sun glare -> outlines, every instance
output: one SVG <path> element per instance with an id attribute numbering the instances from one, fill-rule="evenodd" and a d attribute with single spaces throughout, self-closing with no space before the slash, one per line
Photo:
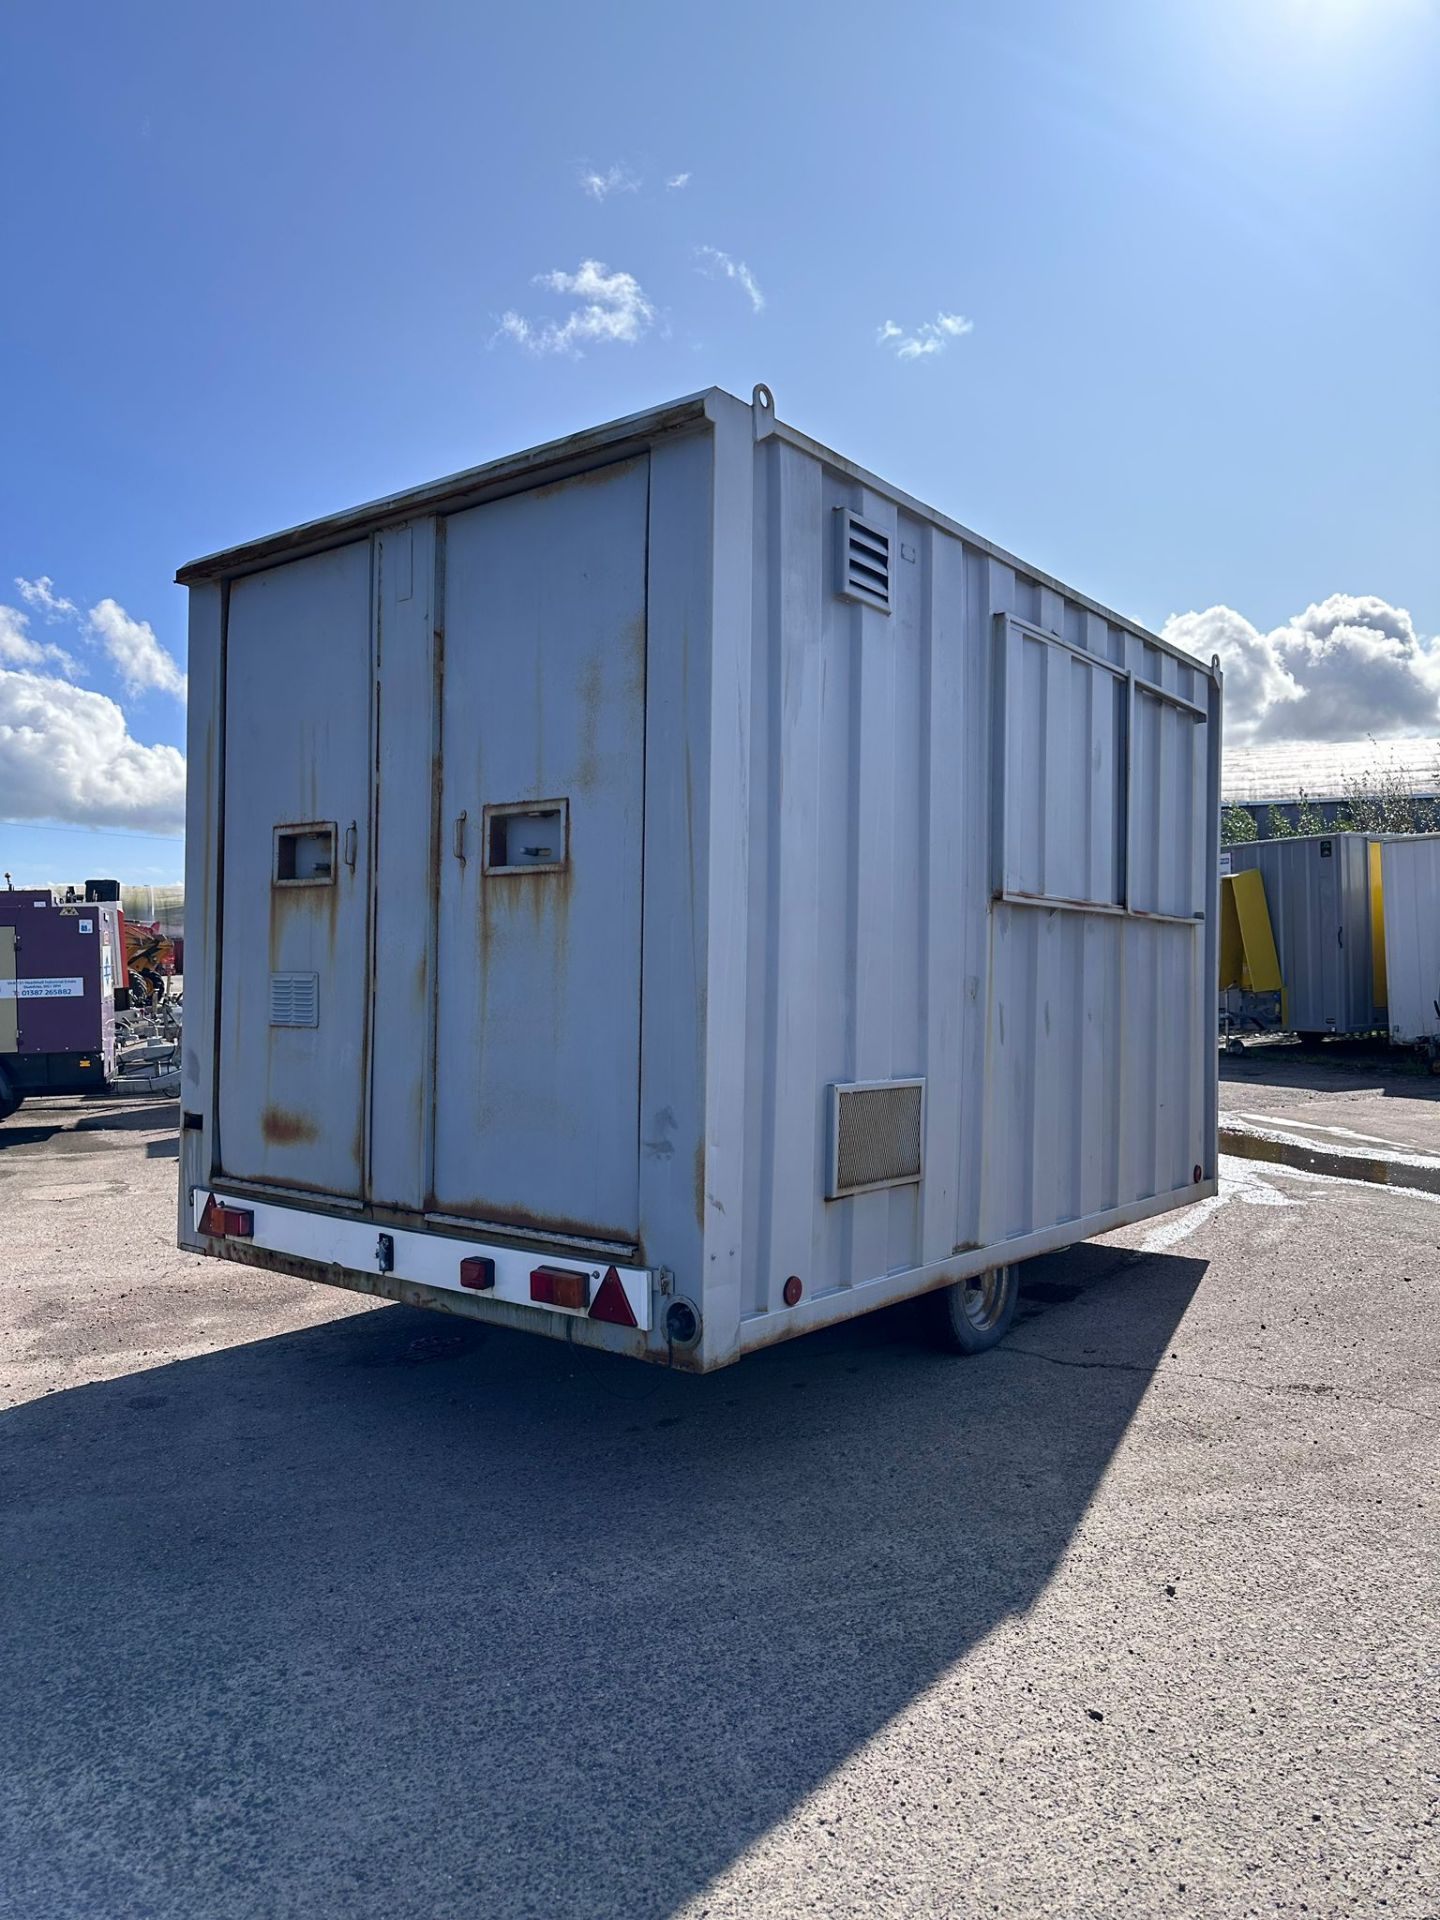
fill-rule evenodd
<path id="1" fill-rule="evenodd" d="M 1382 24 L 1385 19 L 1417 15 L 1424 10 L 1427 0 L 1282 0 L 1282 8 L 1294 24 L 1320 31 L 1341 31 Z"/>

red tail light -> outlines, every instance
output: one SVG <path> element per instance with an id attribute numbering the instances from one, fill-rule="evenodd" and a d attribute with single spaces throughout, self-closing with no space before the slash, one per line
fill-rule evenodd
<path id="1" fill-rule="evenodd" d="M 198 1232 L 205 1237 L 247 1239 L 253 1237 L 254 1225 L 253 1210 L 220 1203 L 213 1194 L 208 1196 L 200 1218 Z"/>
<path id="2" fill-rule="evenodd" d="M 477 1256 L 470 1256 L 461 1260 L 459 1274 L 461 1287 L 479 1290 L 493 1289 L 495 1284 L 495 1263 L 493 1259 Z"/>
<path id="3" fill-rule="evenodd" d="M 621 1326 L 636 1327 L 638 1323 L 622 1282 L 615 1267 L 611 1265 L 602 1281 L 594 1302 L 589 1311 L 589 1317 Z"/>
<path id="4" fill-rule="evenodd" d="M 588 1273 L 545 1266 L 533 1269 L 530 1278 L 530 1296 L 532 1301 L 580 1311 L 588 1310 L 590 1303 L 590 1277 Z"/>

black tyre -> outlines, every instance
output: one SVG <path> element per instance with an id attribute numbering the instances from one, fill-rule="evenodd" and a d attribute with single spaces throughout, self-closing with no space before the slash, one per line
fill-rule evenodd
<path id="1" fill-rule="evenodd" d="M 1326 1037 L 1325 1032 L 1306 1030 L 1298 1032 L 1298 1040 L 1302 1049 L 1309 1050 L 1318 1050 Z"/>
<path id="2" fill-rule="evenodd" d="M 1019 1290 L 1017 1265 L 1005 1265 L 987 1269 L 982 1273 L 938 1290 L 931 1297 L 935 1331 L 939 1342 L 952 1351 L 967 1355 L 982 1353 L 996 1346 L 1006 1335 L 1014 1318 Z"/>
<path id="3" fill-rule="evenodd" d="M 0 1120 L 6 1119 L 18 1109 L 21 1103 L 21 1096 L 14 1090 L 11 1081 L 0 1067 Z"/>

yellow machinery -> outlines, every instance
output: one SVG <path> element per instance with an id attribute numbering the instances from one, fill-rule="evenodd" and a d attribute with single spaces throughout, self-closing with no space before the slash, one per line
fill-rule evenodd
<path id="1" fill-rule="evenodd" d="M 1374 1000 L 1378 1007 L 1389 1005 L 1385 921 L 1383 893 L 1382 842 L 1373 839 L 1368 846 L 1368 870 L 1371 914 L 1372 967 L 1374 984 Z"/>
<path id="2" fill-rule="evenodd" d="M 1267 903 L 1263 875 L 1255 868 L 1220 876 L 1220 972 L 1221 1018 L 1228 1051 L 1239 1052 L 1241 1045 L 1237 1029 L 1261 1031 L 1284 1029 L 1288 1018 L 1287 1000 Z"/>

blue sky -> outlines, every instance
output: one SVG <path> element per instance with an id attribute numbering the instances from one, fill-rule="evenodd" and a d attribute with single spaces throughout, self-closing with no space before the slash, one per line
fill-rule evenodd
<path id="1" fill-rule="evenodd" d="M 147 749 L 183 747 L 184 596 L 172 572 L 193 555 L 708 384 L 774 387 L 781 415 L 1083 589 L 1156 627 L 1178 614 L 1197 649 L 1224 643 L 1241 734 L 1343 733 L 1356 674 L 1363 731 L 1440 731 L 1439 499 L 1440 20 L 1434 0 L 1088 0 L 1088 4 L 589 6 L 251 4 L 10 8 L 0 31 L 3 297 L 0 301 L 0 604 L 0 820 L 0 864 L 22 881 L 107 872 L 154 882 L 181 877 L 179 840 L 128 836 L 173 820 L 178 763 Z"/>

